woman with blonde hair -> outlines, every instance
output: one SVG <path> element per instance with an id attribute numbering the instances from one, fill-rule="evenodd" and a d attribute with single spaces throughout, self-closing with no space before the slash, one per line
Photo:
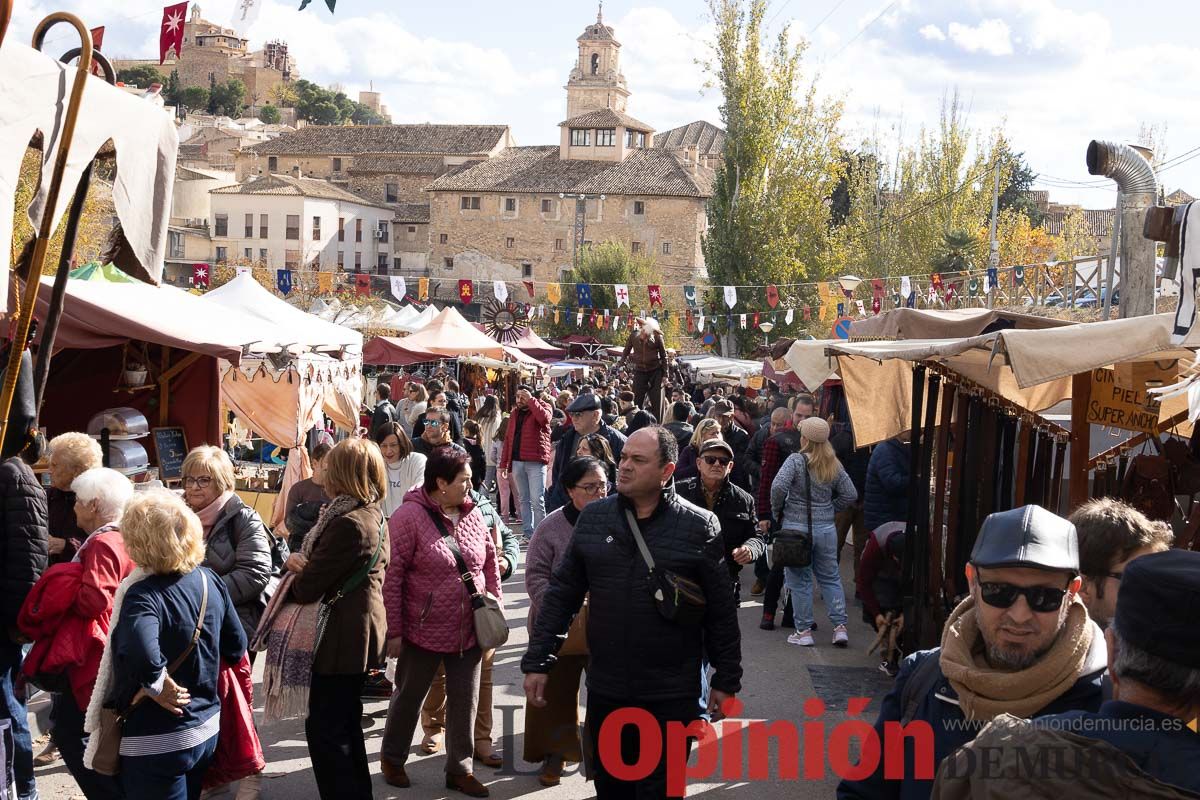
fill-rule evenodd
<path id="1" fill-rule="evenodd" d="M 234 491 L 236 483 L 232 461 L 222 449 L 214 446 L 198 446 L 189 452 L 182 465 L 185 502 L 201 521 L 206 554 L 203 563 L 224 580 L 248 637 L 254 633 L 269 597 L 263 596 L 272 573 L 271 536 L 258 513 L 246 505 Z"/>
<path id="2" fill-rule="evenodd" d="M 305 538 L 299 552 L 291 555 L 286 565 L 288 573 L 266 612 L 254 647 L 267 650 L 264 683 L 268 718 L 306 714 L 305 733 L 320 798 L 372 798 L 371 779 L 362 729 L 362 693 L 370 666 L 384 661 L 386 621 L 382 599 L 382 584 L 390 553 L 382 504 L 389 490 L 386 469 L 378 446 L 363 439 L 344 439 L 325 458 L 325 486 L 331 500 Z M 328 612 L 322 634 L 318 626 L 323 602 Z"/>
<path id="3" fill-rule="evenodd" d="M 423 416 L 428 407 L 429 395 L 425 385 L 415 382 L 408 384 L 406 399 L 400 403 L 404 413 L 400 421 L 404 427 L 405 433 L 412 439 L 415 422 Z"/>
<path id="4" fill-rule="evenodd" d="M 680 450 L 678 463 L 674 475 L 676 481 L 699 476 L 698 461 L 700 447 L 704 442 L 714 438 L 721 438 L 721 427 L 718 419 L 706 416 L 697 423 L 688 445 Z"/>
<path id="5" fill-rule="evenodd" d="M 857 492 L 829 442 L 830 428 L 826 420 L 811 416 L 800 424 L 801 448 L 784 461 L 771 486 L 772 518 L 782 517 L 781 533 L 807 532 L 811 540 L 811 564 L 803 567 L 786 566 L 784 570 L 785 582 L 791 594 L 796 632 L 788 637 L 789 644 L 813 647 L 813 579 L 819 587 L 833 628 L 833 645 L 841 647 L 848 646 L 846 603 L 837 562 L 836 513 L 852 505 L 857 498 Z"/>
<path id="6" fill-rule="evenodd" d="M 125 796 L 131 800 L 197 800 L 202 780 L 216 749 L 221 720 L 218 680 L 221 664 L 236 665 L 246 652 L 246 637 L 225 584 L 201 564 L 205 556 L 202 525 L 196 515 L 173 493 L 159 489 L 137 494 L 126 505 L 120 526 L 126 552 L 137 568 L 124 580 L 115 594 L 110 632 L 84 726 L 91 734 L 84 765 L 92 769 L 100 738 L 97 734 L 102 707 L 125 713 L 120 749 L 120 779 Z"/>

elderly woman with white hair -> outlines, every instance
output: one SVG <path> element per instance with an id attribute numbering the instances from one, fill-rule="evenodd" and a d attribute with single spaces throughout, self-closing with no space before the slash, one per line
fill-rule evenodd
<path id="1" fill-rule="evenodd" d="M 200 446 L 189 451 L 182 464 L 185 502 L 201 521 L 205 550 L 204 564 L 223 579 L 248 638 L 254 634 L 269 597 L 264 594 L 272 574 L 271 536 L 258 513 L 246 505 L 236 493 L 234 467 L 229 457 L 220 447 Z"/>
<path id="2" fill-rule="evenodd" d="M 638 327 L 630 334 L 618 366 L 622 367 L 628 364 L 633 370 L 633 382 L 634 404 L 649 411 L 658 419 L 663 419 L 663 380 L 669 361 L 665 346 L 665 341 L 657 320 L 652 317 L 647 317 L 638 321 Z"/>
<path id="3" fill-rule="evenodd" d="M 75 498 L 74 515 L 83 529 L 90 532 L 73 557 L 81 568 L 79 583 L 68 613 L 95 622 L 102 637 L 107 635 L 115 595 L 122 580 L 132 571 L 134 566 L 126 551 L 120 525 L 126 503 L 133 497 L 134 489 L 127 477 L 112 469 L 94 467 L 75 477 L 70 486 Z M 85 767 L 83 761 L 87 740 L 84 730 L 84 713 L 95 682 L 95 671 L 100 663 L 103 646 L 101 638 L 89 641 L 92 650 L 81 661 L 80 666 L 66 670 L 73 687 L 83 676 L 74 674 L 76 669 L 91 676 L 82 691 L 66 691 L 54 694 L 52 709 L 53 728 L 52 737 L 73 777 L 89 800 L 117 799 L 124 796 L 115 778 L 97 773 Z"/>
<path id="4" fill-rule="evenodd" d="M 82 432 L 68 432 L 55 437 L 49 441 L 48 469 L 50 480 L 50 487 L 47 492 L 50 564 L 71 562 L 78 547 L 91 531 L 78 523 L 74 511 L 75 497 L 72 491 L 72 482 L 85 472 L 102 466 L 103 455 L 98 442 Z"/>

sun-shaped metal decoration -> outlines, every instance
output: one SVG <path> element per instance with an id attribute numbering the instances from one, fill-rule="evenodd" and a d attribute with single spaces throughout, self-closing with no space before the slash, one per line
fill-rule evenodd
<path id="1" fill-rule="evenodd" d="M 492 298 L 482 312 L 482 320 L 486 331 L 489 336 L 503 344 L 512 344 L 519 340 L 524 333 L 527 326 L 527 317 L 523 306 L 512 302 L 502 303 Z"/>

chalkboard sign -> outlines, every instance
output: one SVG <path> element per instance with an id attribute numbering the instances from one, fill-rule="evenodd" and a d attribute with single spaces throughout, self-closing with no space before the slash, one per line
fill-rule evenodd
<path id="1" fill-rule="evenodd" d="M 182 469 L 183 461 L 188 451 L 184 429 L 180 427 L 153 428 L 152 433 L 158 460 L 159 478 L 165 482 L 171 480 L 179 480 L 183 478 Z"/>

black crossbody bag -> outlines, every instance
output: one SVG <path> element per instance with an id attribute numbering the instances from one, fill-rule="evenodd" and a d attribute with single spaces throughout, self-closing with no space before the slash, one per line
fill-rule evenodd
<path id="1" fill-rule="evenodd" d="M 811 476 L 807 456 L 802 456 L 805 473 L 805 493 L 808 531 L 785 529 L 780 531 L 774 536 L 772 556 L 773 565 L 796 568 L 810 567 L 812 563 L 812 532 L 813 528 L 812 517 Z"/>
<path id="2" fill-rule="evenodd" d="M 699 583 L 671 571 L 658 568 L 642 536 L 634 513 L 626 508 L 626 517 L 632 533 L 643 558 L 648 568 L 651 581 L 651 593 L 660 614 L 666 620 L 683 625 L 696 626 L 702 622 L 706 607 L 706 599 L 702 588 Z"/>

